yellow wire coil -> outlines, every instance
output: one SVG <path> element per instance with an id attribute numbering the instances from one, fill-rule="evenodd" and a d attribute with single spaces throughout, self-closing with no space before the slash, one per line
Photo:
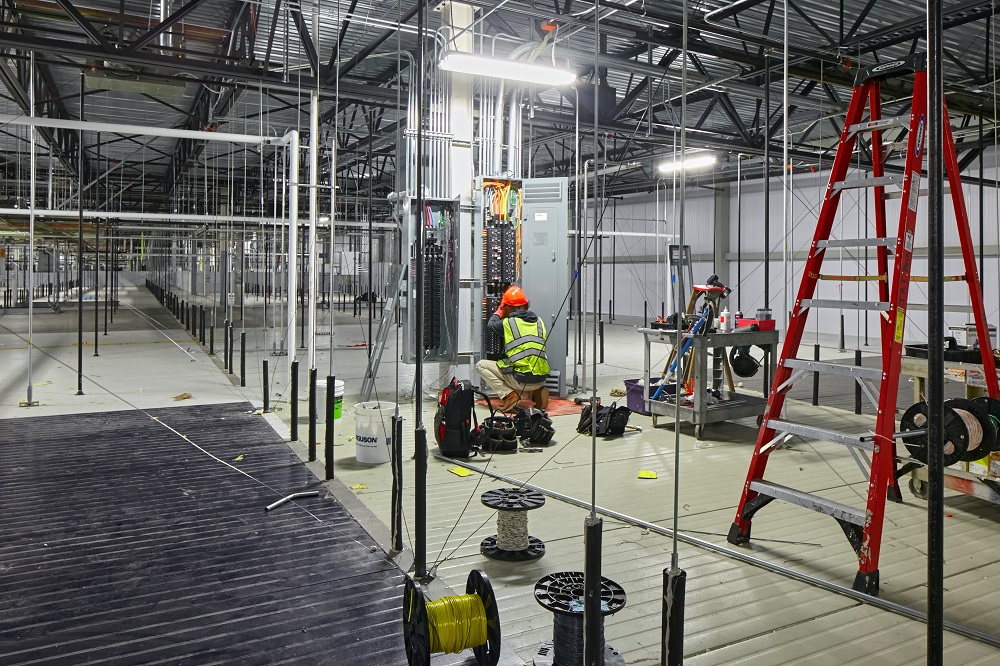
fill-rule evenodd
<path id="1" fill-rule="evenodd" d="M 427 613 L 430 636 L 430 652 L 459 653 L 466 649 L 477 647 L 487 643 L 487 621 L 485 608 L 482 600 L 477 594 L 465 594 L 445 597 L 435 601 L 428 601 L 425 605 Z"/>

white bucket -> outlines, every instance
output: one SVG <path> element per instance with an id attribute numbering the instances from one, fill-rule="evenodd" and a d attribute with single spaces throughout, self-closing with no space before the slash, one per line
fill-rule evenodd
<path id="1" fill-rule="evenodd" d="M 370 401 L 355 404 L 354 409 L 356 428 L 356 458 L 359 463 L 376 464 L 388 462 L 390 458 L 390 452 L 392 429 L 392 417 L 395 413 L 396 403 L 386 402 Z"/>
<path id="2" fill-rule="evenodd" d="M 319 421 L 325 422 L 326 416 L 326 399 L 327 379 L 317 379 L 316 388 L 316 401 L 317 417 Z M 335 380 L 334 401 L 334 419 L 340 419 L 342 415 L 342 409 L 345 384 L 340 380 Z"/>

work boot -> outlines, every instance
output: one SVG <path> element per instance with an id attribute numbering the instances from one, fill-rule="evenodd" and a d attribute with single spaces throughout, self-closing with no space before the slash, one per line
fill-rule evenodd
<path id="1" fill-rule="evenodd" d="M 520 397 L 518 393 L 512 391 L 505 396 L 500 406 L 499 411 L 504 412 L 510 412 L 520 402 Z"/>
<path id="2" fill-rule="evenodd" d="M 533 391 L 532 395 L 532 399 L 536 408 L 543 410 L 547 408 L 549 400 L 549 393 L 547 387 L 543 386 Z"/>

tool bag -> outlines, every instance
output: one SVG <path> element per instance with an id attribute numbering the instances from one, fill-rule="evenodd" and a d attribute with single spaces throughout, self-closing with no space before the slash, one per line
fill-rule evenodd
<path id="1" fill-rule="evenodd" d="M 616 402 L 609 406 L 597 404 L 596 425 L 597 435 L 604 437 L 618 436 L 623 434 L 632 411 L 626 407 L 618 407 Z M 583 434 L 590 434 L 592 418 L 592 404 L 587 404 L 583 407 L 576 431 Z"/>
<path id="2" fill-rule="evenodd" d="M 439 394 L 439 404 L 434 420 L 435 439 L 443 455 L 449 457 L 468 458 L 474 454 L 474 438 L 479 429 L 474 410 L 476 391 L 470 381 L 452 378 L 451 383 Z"/>
<path id="3" fill-rule="evenodd" d="M 537 446 L 546 446 L 550 444 L 554 433 L 554 428 L 551 419 L 545 411 L 537 408 L 518 410 L 514 417 L 514 422 L 517 435 L 526 443 Z"/>

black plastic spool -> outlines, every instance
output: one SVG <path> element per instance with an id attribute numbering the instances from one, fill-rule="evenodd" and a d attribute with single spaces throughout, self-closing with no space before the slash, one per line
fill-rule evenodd
<path id="1" fill-rule="evenodd" d="M 979 452 L 995 445 L 996 435 L 985 409 L 969 400 L 955 398 L 944 402 L 944 440 L 954 446 L 954 452 L 944 454 L 944 465 L 948 466 L 960 461 L 980 459 L 984 455 Z M 914 419 L 918 413 L 927 418 L 928 408 L 926 402 L 918 402 L 907 409 L 900 421 L 900 431 L 926 430 L 926 423 L 917 424 Z M 983 429 L 983 441 L 970 451 L 970 436 L 965 423 L 954 409 L 966 410 L 976 417 Z M 925 434 L 917 437 L 910 437 L 903 440 L 905 446 L 913 458 L 923 463 L 927 462 L 927 450 L 928 438 Z M 969 459 L 970 454 L 976 456 Z"/>
<path id="2" fill-rule="evenodd" d="M 987 396 L 972 399 L 973 404 L 983 408 L 991 419 L 991 426 L 990 430 L 994 435 L 994 444 L 989 452 L 995 452 L 1000 451 L 1000 432 L 997 432 L 992 420 L 993 417 L 1000 422 L 1000 400 Z"/>
<path id="3" fill-rule="evenodd" d="M 429 621 L 426 609 L 426 601 L 423 593 L 409 576 L 405 577 L 403 604 L 403 624 L 404 644 L 409 666 L 430 666 L 431 662 Z M 471 570 L 467 579 L 466 594 L 474 594 L 480 597 L 484 605 L 487 625 L 487 640 L 483 645 L 472 647 L 477 663 L 481 666 L 497 666 L 501 652 L 501 629 L 497 601 L 492 587 L 486 574 L 478 570 Z"/>
<path id="4" fill-rule="evenodd" d="M 557 572 L 540 578 L 534 588 L 535 599 L 541 606 L 554 613 L 554 640 L 544 642 L 539 646 L 534 659 L 535 665 L 550 664 L 554 666 L 574 666 L 579 656 L 582 663 L 583 607 L 585 574 L 581 572 Z M 616 613 L 626 605 L 626 593 L 620 585 L 602 576 L 601 581 L 601 634 L 603 638 L 603 617 Z M 624 659 L 612 646 L 606 644 L 603 653 L 605 666 L 616 666 L 625 664 Z M 573 645 L 566 645 L 567 640 L 575 641 Z"/>
<path id="5" fill-rule="evenodd" d="M 480 499 L 484 506 L 499 511 L 528 511 L 539 508 L 544 505 L 545 499 L 541 493 L 520 488 L 499 488 L 484 492 Z M 541 539 L 528 535 L 528 548 L 520 551 L 513 551 L 502 549 L 497 545 L 497 535 L 486 537 L 481 543 L 481 553 L 491 559 L 510 562 L 520 562 L 537 560 L 545 555 L 545 544 Z"/>

